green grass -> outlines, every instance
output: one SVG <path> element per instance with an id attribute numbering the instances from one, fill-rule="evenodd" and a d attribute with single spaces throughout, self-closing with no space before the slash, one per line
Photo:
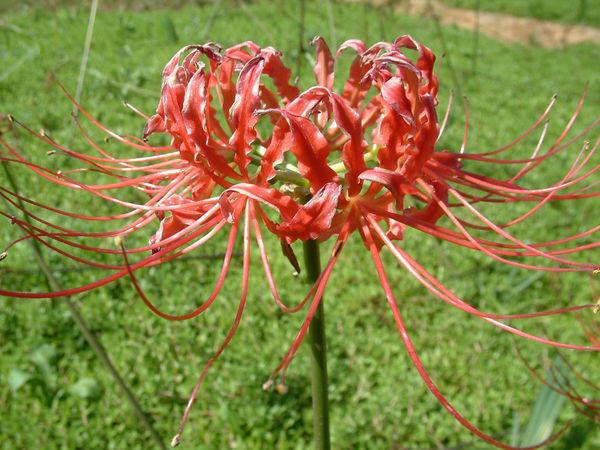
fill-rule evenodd
<path id="1" fill-rule="evenodd" d="M 365 248 L 355 239 L 344 252 L 326 294 L 330 360 L 333 448 L 440 448 L 465 444 L 466 448 L 485 448 L 447 414 L 427 390 L 407 358 Z M 0 448 L 147 449 L 151 442 L 107 373 L 86 344 L 61 302 L 4 300 L 0 304 Z M 470 103 L 472 129 L 468 145 L 473 151 L 494 148 L 509 141 L 532 122 L 556 91 L 560 96 L 549 133 L 554 137 L 569 117 L 585 84 L 590 83 L 588 100 L 577 129 L 598 115 L 600 100 L 599 48 L 588 44 L 555 51 L 503 44 L 481 37 L 474 74 L 473 34 L 444 27 L 444 45 L 432 22 L 357 5 L 334 4 L 335 31 L 330 28 L 321 3 L 309 3 L 304 41 L 319 33 L 328 38 L 333 30 L 338 41 L 356 36 L 371 42 L 409 33 L 451 59 L 441 60 L 442 106 L 452 86 L 451 67 Z M 188 7 L 177 11 L 99 12 L 82 102 L 89 110 L 116 131 L 138 134 L 144 124 L 120 104 L 124 98 L 149 113 L 156 106 L 162 66 L 179 47 L 190 42 L 216 41 L 226 46 L 248 39 L 283 50 L 290 65 L 295 66 L 298 37 L 297 10 L 280 2 L 248 5 L 252 18 L 236 7 Z M 289 372 L 289 394 L 264 393 L 260 388 L 296 333 L 303 317 L 280 315 L 270 299 L 258 264 L 254 264 L 248 310 L 237 337 L 210 373 L 192 415 L 184 443 L 189 449 L 240 448 L 310 449 L 311 429 L 310 391 L 306 351 L 301 351 Z M 239 259 L 220 299 L 206 314 L 191 322 L 171 323 L 154 317 L 141 303 L 126 280 L 77 298 L 81 311 L 109 351 L 167 443 L 171 438 L 200 368 L 218 346 L 232 320 L 238 294 L 241 263 Z M 485 431 L 508 441 L 514 413 L 526 419 L 539 388 L 514 354 L 512 337 L 449 307 L 428 294 L 384 253 L 386 265 L 421 357 L 438 384 L 462 413 Z M 70 106 L 53 81 L 59 79 L 74 93 L 87 20 L 87 11 L 30 9 L 3 17 L 10 27 L 0 28 L 0 113 L 11 113 L 36 129 L 43 127 L 57 140 L 85 148 L 69 121 Z M 409 231 L 402 245 L 454 291 L 487 311 L 519 312 L 590 301 L 593 293 L 586 275 L 540 275 L 499 265 L 484 257 Z M 219 268 L 219 260 L 195 259 L 148 271 L 140 278 L 145 291 L 163 307 L 174 312 L 188 311 L 210 288 Z M 597 212 L 593 202 L 552 204 L 515 232 L 526 239 L 544 241 L 597 224 Z M 16 168 L 22 187 L 30 195 L 66 209 L 108 211 L 107 207 L 82 194 L 51 186 Z M 1 288 L 45 290 L 45 284 L 26 245 L 2 261 Z M 275 273 L 285 297 L 295 301 L 305 287 L 278 252 L 277 243 L 269 241 Z M 522 325 L 530 331 L 572 341 L 582 340 L 572 318 L 561 317 Z M 600 431 L 577 417 L 575 431 L 561 438 L 552 448 L 599 448 Z M 48 259 L 62 285 L 71 287 L 100 277 L 48 253 Z M 21 134 L 20 145 L 33 160 L 63 169 L 75 166 L 61 156 L 46 157 L 46 146 Z M 544 185 L 559 178 L 573 153 L 546 166 L 530 179 L 531 185 Z M 458 149 L 462 134 L 463 116 L 458 105 L 441 146 Z M 595 354 L 569 354 L 570 360 L 591 377 L 600 368 Z M 523 353 L 537 366 L 551 353 L 546 347 L 520 341 Z M 223 251 L 222 237 L 195 253 L 206 256 Z M 500 222 L 521 210 L 485 209 Z M 14 228 L 1 223 L 2 244 L 17 236 Z M 577 416 L 569 405 L 560 416 L 560 425 Z M 305 59 L 301 79 L 305 86 L 311 82 L 309 64 Z M 527 154 L 533 142 L 529 140 L 515 151 L 515 156 Z M 15 389 L 26 375 L 32 380 Z M 585 259 L 599 258 L 598 251 Z"/>
<path id="2" fill-rule="evenodd" d="M 593 0 L 575 0 L 571 1 L 559 0 L 496 0 L 492 1 L 470 0 L 441 0 L 447 5 L 460 8 L 487 11 L 506 14 L 523 17 L 529 17 L 544 20 L 555 21 L 570 24 L 583 24 L 596 27 L 600 27 L 600 3 Z"/>

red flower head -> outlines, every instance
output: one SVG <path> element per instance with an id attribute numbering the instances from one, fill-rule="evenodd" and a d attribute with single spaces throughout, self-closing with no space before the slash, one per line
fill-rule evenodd
<path id="1" fill-rule="evenodd" d="M 526 243 L 509 232 L 510 227 L 531 217 L 547 202 L 598 196 L 589 185 L 580 187 L 600 166 L 587 167 L 600 141 L 585 145 L 560 181 L 539 189 L 526 188 L 520 184 L 526 175 L 582 138 L 583 134 L 566 138 L 583 103 L 583 98 L 561 135 L 543 152 L 542 139 L 529 159 L 511 160 L 498 157 L 543 125 L 554 102 L 523 135 L 497 150 L 475 154 L 459 152 L 435 149 L 446 122 L 440 126 L 436 112 L 438 87 L 433 52 L 407 35 L 388 43 L 378 43 L 368 48 L 359 40 L 350 40 L 341 45 L 335 57 L 321 38 L 316 38 L 315 86 L 302 92 L 290 82 L 291 74 L 276 50 L 245 42 L 223 51 L 213 43 L 183 47 L 164 67 L 161 98 L 155 114 L 147 120 L 143 140 L 110 132 L 80 107 L 85 116 L 119 142 L 140 151 L 138 158 L 117 158 L 104 151 L 83 133 L 99 156 L 78 153 L 30 130 L 51 146 L 85 163 L 91 169 L 115 180 L 106 184 L 83 184 L 71 173 L 59 173 L 28 161 L 6 141 L 0 141 L 10 154 L 1 160 L 24 165 L 52 182 L 88 193 L 127 208 L 127 212 L 109 216 L 82 215 L 37 203 L 3 187 L 0 195 L 34 219 L 33 223 L 10 217 L 25 233 L 23 239 L 33 239 L 67 257 L 111 272 L 90 284 L 55 292 L 35 293 L 0 290 L 1 295 L 25 298 L 48 298 L 80 293 L 129 275 L 144 302 L 159 316 L 175 321 L 195 317 L 213 304 L 225 282 L 239 228 L 243 229 L 242 295 L 234 322 L 221 348 L 203 369 L 183 417 L 178 440 L 207 370 L 232 339 L 241 320 L 247 296 L 252 233 L 256 241 L 273 298 L 284 311 L 296 312 L 308 304 L 305 322 L 271 378 L 284 375 L 306 333 L 339 256 L 351 233 L 356 230 L 370 253 L 402 339 L 412 361 L 432 393 L 457 420 L 485 441 L 504 448 L 511 448 L 480 431 L 450 405 L 426 372 L 406 329 L 379 254 L 386 246 L 401 265 L 436 297 L 495 326 L 528 339 L 561 348 L 599 351 L 597 343 L 588 346 L 559 342 L 532 335 L 506 324 L 503 320 L 540 317 L 589 308 L 585 305 L 519 315 L 501 315 L 481 311 L 452 293 L 400 246 L 406 226 L 482 253 L 498 261 L 520 268 L 557 272 L 593 270 L 599 266 L 570 260 L 569 255 L 598 247 L 599 243 L 577 244 L 579 239 L 593 235 L 599 227 L 548 242 Z M 177 316 L 160 311 L 143 293 L 134 274 L 141 269 L 168 262 L 204 244 L 225 227 L 230 231 L 221 272 L 211 295 L 194 310 Z M 336 239 L 326 266 L 305 298 L 295 306 L 285 305 L 278 295 L 261 232 L 263 227 L 280 238 L 286 255 L 297 266 L 290 244 L 296 241 Z M 130 221 L 105 232 L 81 232 L 49 221 L 22 207 L 20 202 L 83 221 Z M 478 204 L 510 205 L 514 202 L 530 202 L 530 211 L 506 223 L 496 224 L 479 211 Z M 493 165 L 515 165 L 519 169 L 510 179 L 494 179 L 467 170 L 470 160 Z M 344 50 L 356 53 L 341 92 L 333 90 L 336 59 Z M 147 246 L 125 249 L 122 238 L 150 227 L 154 230 Z M 109 192 L 132 186 L 149 196 L 145 204 L 121 200 Z M 79 251 L 123 255 L 123 263 L 109 265 L 79 256 Z M 101 239 L 119 237 L 121 250 L 83 244 L 82 239 Z M 170 135 L 170 146 L 152 146 L 145 140 L 157 132 Z M 438 224 L 444 216 L 455 229 Z M 472 230 L 490 233 L 486 238 L 477 237 Z M 467 213 L 473 222 L 462 218 Z M 597 120 L 585 132 L 595 128 Z"/>

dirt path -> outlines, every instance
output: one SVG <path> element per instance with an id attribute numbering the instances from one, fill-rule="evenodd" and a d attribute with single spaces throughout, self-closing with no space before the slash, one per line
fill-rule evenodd
<path id="1" fill-rule="evenodd" d="M 547 48 L 561 47 L 584 42 L 590 42 L 600 45 L 600 28 L 580 25 L 568 25 L 555 22 L 518 17 L 503 14 L 480 11 L 479 14 L 472 10 L 453 8 L 435 0 L 367 0 L 376 5 L 391 7 L 395 12 L 434 18 L 444 25 L 454 25 L 467 30 L 474 30 L 479 29 L 482 34 L 502 41 L 529 44 L 534 44 Z M 345 0 L 351 2 L 356 2 L 365 0 Z"/>

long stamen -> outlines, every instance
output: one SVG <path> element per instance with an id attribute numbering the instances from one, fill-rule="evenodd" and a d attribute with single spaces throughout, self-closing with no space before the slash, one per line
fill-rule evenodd
<path id="1" fill-rule="evenodd" d="M 266 278 L 274 300 L 281 310 L 287 313 L 295 313 L 302 309 L 311 297 L 317 287 L 317 282 L 313 285 L 304 299 L 294 306 L 287 306 L 282 300 L 277 289 L 270 267 L 267 254 L 259 224 L 257 220 L 253 218 L 252 223 L 255 237 L 259 250 Z"/>
<path id="2" fill-rule="evenodd" d="M 402 318 L 395 298 L 378 252 L 378 250 L 371 236 L 370 231 L 368 226 L 363 226 L 362 230 L 363 238 L 371 254 L 380 280 L 390 307 L 392 311 L 397 328 L 410 358 L 428 388 L 446 410 L 467 429 L 485 441 L 498 447 L 506 449 L 534 449 L 539 448 L 557 439 L 566 429 L 566 427 L 554 435 L 537 445 L 526 447 L 516 447 L 505 444 L 495 439 L 491 436 L 483 432 L 462 416 L 452 405 L 441 392 L 431 378 L 423 365 L 413 344 Z"/>
<path id="3" fill-rule="evenodd" d="M 279 372 L 290 364 L 296 352 L 308 330 L 313 317 L 318 307 L 325 290 L 327 283 L 340 254 L 348 238 L 348 228 L 346 225 L 334 245 L 334 249 L 327 264 L 322 272 L 322 276 L 321 281 L 317 280 L 318 285 L 313 298 L 309 306 L 305 319 L 294 340 L 278 366 L 272 372 L 270 379 L 274 379 Z"/>
<path id="4" fill-rule="evenodd" d="M 186 423 L 188 422 L 191 409 L 199 392 L 203 382 L 209 370 L 224 351 L 233 338 L 240 324 L 246 303 L 249 283 L 250 259 L 250 214 L 246 211 L 244 222 L 244 242 L 243 257 L 242 280 L 241 293 L 239 303 L 233 323 L 223 342 L 217 351 L 205 365 L 200 374 L 188 402 L 181 419 L 178 431 L 171 443 L 172 446 L 176 446 L 180 443 Z"/>
<path id="5" fill-rule="evenodd" d="M 560 348 L 590 351 L 600 351 L 600 346 L 588 346 L 564 343 L 544 338 L 527 333 L 498 321 L 494 319 L 492 314 L 483 313 L 477 309 L 463 301 L 446 288 L 436 279 L 405 252 L 391 242 L 375 221 L 371 217 L 366 218 L 369 224 L 390 250 L 394 256 L 422 285 L 439 298 L 451 305 L 471 314 L 482 318 L 496 327 L 536 342 Z M 540 315 L 553 315 L 553 312 L 545 312 Z M 501 318 L 513 318 L 503 314 Z"/>
<path id="6" fill-rule="evenodd" d="M 197 316 L 209 308 L 216 299 L 221 291 L 228 273 L 232 256 L 238 229 L 237 221 L 231 228 L 227 247 L 219 276 L 212 292 L 207 299 L 191 312 L 183 314 L 171 314 L 161 311 L 146 295 L 143 291 L 130 267 L 127 255 L 128 252 L 125 248 L 123 243 L 121 243 L 121 249 L 128 272 L 133 285 L 136 291 L 144 303 L 153 313 L 162 318 L 173 321 L 181 321 L 188 320 Z M 196 243 L 199 246 L 211 239 L 223 226 L 223 221 L 216 226 L 205 236 Z"/>

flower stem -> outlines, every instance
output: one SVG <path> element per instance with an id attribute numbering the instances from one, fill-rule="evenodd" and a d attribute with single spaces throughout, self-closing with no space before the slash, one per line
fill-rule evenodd
<path id="1" fill-rule="evenodd" d="M 92 349 L 98 358 L 105 366 L 111 376 L 132 408 L 138 419 L 146 429 L 154 442 L 159 449 L 166 450 L 166 447 L 161 437 L 153 426 L 151 421 L 125 380 L 113 362 L 111 357 L 108 352 L 85 320 L 75 302 L 69 297 L 64 297 L 63 300 L 70 312 L 71 316 L 88 344 Z M 45 276 L 48 287 L 54 291 L 62 290 L 59 283 L 48 264 L 44 258 L 39 242 L 31 239 L 30 243 L 34 252 L 34 256 L 40 269 Z M 13 191 L 19 193 L 20 191 L 17 181 L 11 170 L 11 166 L 4 160 L 2 164 L 6 178 Z M 21 199 L 16 199 L 17 203 L 22 209 L 26 207 Z M 31 225 L 31 218 L 27 215 L 23 215 L 24 221 Z"/>
<path id="2" fill-rule="evenodd" d="M 330 450 L 329 417 L 328 384 L 327 366 L 324 303 L 322 298 L 309 328 L 309 338 L 311 350 L 311 371 L 313 414 L 314 446 L 315 450 Z M 304 241 L 304 262 L 308 281 L 314 283 L 320 275 L 321 269 L 318 241 L 313 240 Z"/>

